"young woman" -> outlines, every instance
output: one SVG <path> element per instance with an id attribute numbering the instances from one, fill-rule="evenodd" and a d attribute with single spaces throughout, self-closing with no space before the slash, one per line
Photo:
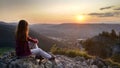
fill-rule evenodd
<path id="1" fill-rule="evenodd" d="M 54 57 L 41 49 L 37 47 L 37 46 L 38 40 L 36 39 L 31 38 L 29 35 L 29 30 L 27 21 L 23 20 L 20 20 L 18 26 L 17 25 L 16 38 L 16 55 L 20 57 L 27 56 L 31 55 L 32 54 L 39 56 L 41 56 L 47 59 L 51 59 L 50 60 L 54 59 Z M 30 49 L 28 41 L 29 42 L 31 42 L 36 44 L 36 46 L 35 44 L 36 48 L 32 49 Z"/>

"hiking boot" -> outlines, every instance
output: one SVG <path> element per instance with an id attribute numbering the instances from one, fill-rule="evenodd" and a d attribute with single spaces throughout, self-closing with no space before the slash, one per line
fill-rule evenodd
<path id="1" fill-rule="evenodd" d="M 55 61 L 55 57 L 53 56 L 48 60 L 53 61 Z"/>
<path id="2" fill-rule="evenodd" d="M 39 59 L 41 61 L 38 62 L 40 66 L 42 60 L 45 59 L 41 56 L 36 55 L 35 58 L 35 59 Z"/>

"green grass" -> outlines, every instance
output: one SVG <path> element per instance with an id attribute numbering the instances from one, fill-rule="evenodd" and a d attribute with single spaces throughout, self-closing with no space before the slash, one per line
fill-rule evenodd
<path id="1" fill-rule="evenodd" d="M 3 47 L 1 48 L 0 49 L 0 56 L 1 56 L 6 52 L 8 52 L 14 50 L 13 48 L 7 47 Z"/>
<path id="2" fill-rule="evenodd" d="M 51 49 L 50 51 L 54 54 L 67 55 L 65 56 L 74 57 L 78 56 L 85 57 L 87 59 L 92 58 L 92 56 L 88 55 L 85 51 L 81 51 L 78 49 L 73 49 L 63 48 L 59 48 L 55 46 L 57 45 L 54 45 Z"/>

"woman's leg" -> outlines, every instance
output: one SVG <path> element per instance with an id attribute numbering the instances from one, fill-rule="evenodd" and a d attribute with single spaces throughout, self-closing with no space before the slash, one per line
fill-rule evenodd
<path id="1" fill-rule="evenodd" d="M 31 53 L 37 55 L 39 55 L 43 57 L 48 59 L 52 58 L 52 56 L 40 48 L 37 47 L 37 44 L 35 49 L 31 49 Z"/>
<path id="2" fill-rule="evenodd" d="M 31 53 L 34 55 L 38 55 L 39 51 L 39 49 L 37 48 L 33 48 L 35 49 L 31 49 Z"/>
<path id="3" fill-rule="evenodd" d="M 47 58 L 48 59 L 52 58 L 52 56 L 51 55 L 40 48 L 38 48 L 39 50 L 39 54 L 43 57 Z"/>

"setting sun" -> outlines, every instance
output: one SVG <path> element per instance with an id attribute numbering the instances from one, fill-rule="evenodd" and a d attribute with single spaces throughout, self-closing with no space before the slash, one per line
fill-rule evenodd
<path id="1" fill-rule="evenodd" d="M 76 20 L 83 21 L 84 20 L 84 16 L 80 15 L 75 17 L 78 19 Z"/>
<path id="2" fill-rule="evenodd" d="M 77 23 L 83 23 L 85 20 L 85 16 L 81 15 L 77 15 L 75 18 Z"/>

